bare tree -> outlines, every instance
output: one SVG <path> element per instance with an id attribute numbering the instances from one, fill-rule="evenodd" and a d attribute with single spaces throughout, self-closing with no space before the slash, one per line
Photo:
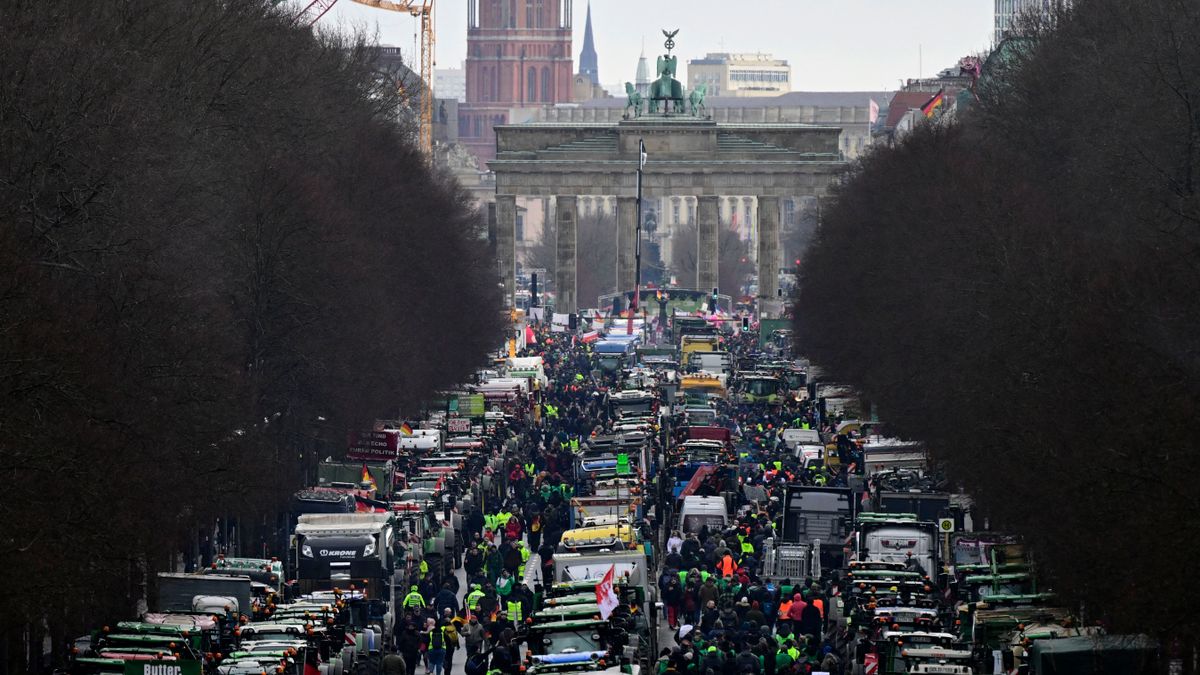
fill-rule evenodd
<path id="1" fill-rule="evenodd" d="M 755 267 L 750 257 L 749 244 L 742 240 L 736 231 L 720 226 L 718 234 L 718 275 L 720 292 L 736 297 L 741 295 L 749 277 L 754 273 Z M 678 225 L 673 233 L 670 265 L 672 273 L 681 287 L 692 288 L 697 284 L 698 252 L 697 229 L 695 225 Z"/>
<path id="2" fill-rule="evenodd" d="M 891 426 L 924 441 L 997 526 L 1022 533 L 1036 552 L 1040 571 L 1067 602 L 1085 602 L 1089 613 L 1116 628 L 1190 640 L 1196 621 L 1187 600 L 1170 592 L 1147 614 L 1143 595 L 1129 579 L 1153 579 L 1164 588 L 1185 588 L 1196 549 L 1192 477 L 1200 467 L 1200 455 L 1190 449 L 1194 411 L 1200 403 L 1200 289 L 1195 271 L 1200 203 L 1196 189 L 1200 131 L 1200 13 L 1179 0 L 1089 0 L 1034 26 L 993 53 L 978 86 L 979 101 L 953 123 L 926 125 L 893 148 L 870 153 L 838 189 L 803 265 L 796 328 L 802 350 L 838 377 L 857 385 L 886 412 Z"/>
<path id="3" fill-rule="evenodd" d="M 394 91 L 376 75 L 370 45 L 362 38 L 320 34 L 292 26 L 288 6 L 261 1 L 120 0 L 106 3 L 8 3 L 0 6 L 0 232 L 0 453 L 8 493 L 0 503 L 0 565 L 23 580 L 0 601 L 1 669 L 18 673 L 41 668 L 41 639 L 47 631 L 59 661 L 68 638 L 133 612 L 146 580 L 218 523 L 231 524 L 241 545 L 274 544 L 274 524 L 314 448 L 341 450 L 346 431 L 418 404 L 436 390 L 463 380 L 499 338 L 502 322 L 492 269 L 466 197 L 448 178 L 431 172 L 417 150 Z"/>

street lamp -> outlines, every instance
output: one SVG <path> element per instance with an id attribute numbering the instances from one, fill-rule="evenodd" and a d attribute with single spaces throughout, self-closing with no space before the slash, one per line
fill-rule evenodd
<path id="1" fill-rule="evenodd" d="M 640 302 L 641 260 L 642 208 L 643 178 L 643 170 L 647 160 L 647 155 L 643 139 L 639 139 L 639 160 L 636 175 L 636 215 L 635 244 L 635 286 L 632 304 L 630 310 L 627 332 L 632 335 L 633 320 L 639 308 Z"/>

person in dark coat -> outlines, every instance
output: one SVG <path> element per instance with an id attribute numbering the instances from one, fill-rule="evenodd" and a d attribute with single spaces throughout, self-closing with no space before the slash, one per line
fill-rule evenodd
<path id="1" fill-rule="evenodd" d="M 450 609 L 452 614 L 458 614 L 459 608 L 457 597 L 450 583 L 444 583 L 441 590 L 439 591 L 434 599 L 433 606 L 437 616 L 443 615 L 445 609 Z"/>
<path id="2" fill-rule="evenodd" d="M 477 535 L 482 533 L 485 522 L 483 512 L 477 507 L 473 507 L 466 519 L 466 526 L 469 532 L 473 535 Z"/>
<path id="3" fill-rule="evenodd" d="M 547 541 L 543 541 L 542 546 L 537 551 L 540 560 L 541 576 L 542 585 L 547 588 L 553 583 L 554 563 L 553 557 L 556 550 Z"/>
<path id="4" fill-rule="evenodd" d="M 762 658 L 763 675 L 775 675 L 776 671 L 776 662 L 778 651 L 778 644 L 776 640 L 771 637 L 770 630 L 768 628 L 762 632 L 764 636 L 760 639 L 757 652 Z"/>
<path id="5" fill-rule="evenodd" d="M 465 675 L 485 675 L 488 671 L 488 664 L 492 650 L 478 652 L 469 656 L 464 665 L 464 669 Z"/>
<path id="6" fill-rule="evenodd" d="M 822 622 L 820 610 L 815 604 L 809 602 L 804 608 L 801 613 L 801 618 L 796 629 L 796 634 L 810 636 L 810 644 L 822 636 Z"/>
<path id="7" fill-rule="evenodd" d="M 527 506 L 527 511 L 531 512 L 527 519 L 526 526 L 527 536 L 530 550 L 535 551 L 539 549 L 541 540 L 543 525 L 542 518 L 540 512 L 534 504 Z"/>
<path id="8" fill-rule="evenodd" d="M 749 644 L 743 646 L 743 649 L 737 654 L 736 661 L 737 672 L 743 675 L 761 675 L 761 668 L 758 657 L 751 652 Z"/>
<path id="9" fill-rule="evenodd" d="M 403 656 L 407 669 L 407 675 L 414 675 L 418 664 L 422 662 L 420 651 L 421 639 L 415 624 L 408 622 L 395 622 L 395 637 L 397 645 L 397 651 Z"/>
<path id="10" fill-rule="evenodd" d="M 508 571 L 512 575 L 516 575 L 523 562 L 520 550 L 514 546 L 508 546 L 503 553 L 503 559 L 504 569 Z"/>
<path id="11" fill-rule="evenodd" d="M 463 566 L 467 576 L 468 580 L 480 575 L 484 565 L 484 559 L 481 551 L 477 547 L 473 546 L 466 551 L 464 557 Z"/>

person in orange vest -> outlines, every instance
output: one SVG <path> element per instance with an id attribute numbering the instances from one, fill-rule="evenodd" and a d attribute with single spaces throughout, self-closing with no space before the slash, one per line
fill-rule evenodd
<path id="1" fill-rule="evenodd" d="M 788 596 L 785 595 L 779 606 L 777 614 L 778 620 L 777 630 L 779 634 L 790 634 L 791 630 L 790 627 L 791 625 L 789 616 L 789 612 L 794 601 Z M 784 632 L 784 626 L 788 628 Z"/>
<path id="2" fill-rule="evenodd" d="M 732 577 L 736 568 L 735 562 L 733 557 L 730 553 L 726 553 L 718 563 L 718 567 L 722 577 Z"/>

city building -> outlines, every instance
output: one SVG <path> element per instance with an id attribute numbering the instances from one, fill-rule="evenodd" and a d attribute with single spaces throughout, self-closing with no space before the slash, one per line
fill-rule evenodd
<path id="1" fill-rule="evenodd" d="M 757 53 L 708 53 L 704 58 L 687 61 L 687 86 L 690 91 L 701 84 L 706 84 L 708 96 L 730 96 L 741 97 L 774 96 L 791 91 L 791 68 L 786 60 L 772 58 L 771 54 Z"/>
<path id="2" fill-rule="evenodd" d="M 467 0 L 467 54 L 465 62 L 465 103 L 458 107 L 458 140 L 474 155 L 485 162 L 495 155 L 495 125 L 529 121 L 539 107 L 571 102 L 573 90 L 572 19 L 572 0 Z"/>
<path id="3" fill-rule="evenodd" d="M 438 99 L 451 99 L 462 103 L 466 101 L 466 84 L 465 69 L 461 68 L 439 68 L 434 70 L 434 92 Z"/>
<path id="4" fill-rule="evenodd" d="M 1069 0 L 994 0 L 994 40 L 997 44 L 1005 38 L 1021 15 L 1033 13 L 1047 15 L 1057 8 L 1069 4 Z"/>
<path id="5" fill-rule="evenodd" d="M 856 159 L 871 143 L 871 104 L 873 100 L 878 110 L 884 108 L 894 92 L 791 92 L 767 97 L 706 96 L 706 104 L 709 116 L 718 123 L 787 124 L 793 123 L 841 127 L 840 148 L 846 159 Z M 598 99 L 568 106 L 557 106 L 539 110 L 531 122 L 572 123 L 614 123 L 622 119 L 626 109 L 624 95 L 613 98 Z M 666 222 L 672 221 L 668 211 Z"/>
<path id="6" fill-rule="evenodd" d="M 927 118 L 921 111 L 921 107 L 927 104 L 936 93 L 927 91 L 915 90 L 897 91 L 889 101 L 883 113 L 882 122 L 879 126 L 876 141 L 891 144 L 900 139 L 913 129 L 915 125 Z"/>

